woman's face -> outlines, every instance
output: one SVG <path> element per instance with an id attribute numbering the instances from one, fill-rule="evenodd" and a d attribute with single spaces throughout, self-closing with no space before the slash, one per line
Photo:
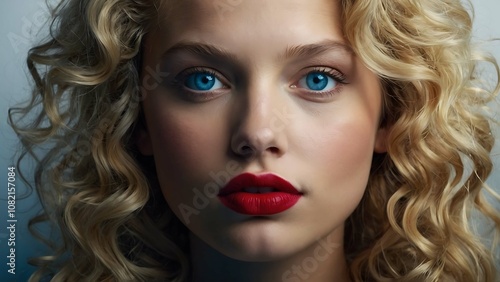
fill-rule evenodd
<path id="1" fill-rule="evenodd" d="M 381 110 L 381 88 L 378 78 L 359 61 L 342 35 L 341 11 L 338 2 L 329 0 L 217 1 L 191 0 L 159 6 L 160 19 L 145 41 L 144 64 L 142 79 L 145 98 L 143 105 L 147 128 L 140 133 L 137 143 L 143 155 L 153 155 L 162 192 L 170 207 L 191 232 L 211 247 L 232 258 L 251 261 L 275 260 L 289 256 L 326 237 L 342 245 L 344 222 L 359 203 L 367 184 L 373 152 L 384 150 L 385 130 L 378 127 Z M 299 193 L 289 207 L 267 206 L 253 203 L 253 213 L 226 206 L 218 195 L 230 180 L 243 173 L 278 176 L 292 184 Z M 242 205 L 241 201 L 266 201 L 258 194 L 283 189 L 278 187 L 256 188 L 256 183 L 246 183 L 244 179 L 239 188 L 247 196 L 232 201 Z"/>

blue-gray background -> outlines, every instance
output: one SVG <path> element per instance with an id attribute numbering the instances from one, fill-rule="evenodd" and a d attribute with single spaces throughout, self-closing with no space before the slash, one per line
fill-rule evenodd
<path id="1" fill-rule="evenodd" d="M 18 220 L 16 232 L 16 274 L 12 275 L 7 272 L 8 252 L 7 240 L 8 234 L 7 225 L 7 177 L 8 167 L 15 165 L 14 153 L 18 148 L 16 137 L 6 121 L 8 108 L 26 99 L 30 92 L 30 88 L 25 61 L 27 49 L 46 34 L 38 31 L 45 25 L 48 14 L 44 0 L 24 0 L 20 1 L 2 0 L 0 4 L 0 125 L 0 281 L 26 281 L 34 268 L 26 263 L 28 257 L 45 254 L 45 247 L 32 238 L 27 229 L 28 219 L 41 210 L 34 194 L 23 200 L 17 199 L 16 216 Z M 475 38 L 478 43 L 493 38 L 500 38 L 500 0 L 472 0 L 475 7 Z M 488 183 L 500 192 L 500 148 L 498 144 L 493 153 L 495 161 L 498 164 Z M 500 42 L 490 42 L 485 45 L 485 49 L 493 53 L 496 58 L 500 61 Z M 18 198 L 27 190 L 17 176 L 16 185 Z M 498 112 L 498 106 L 494 106 L 496 112 Z M 497 136 L 500 136 L 500 130 L 497 130 Z"/>

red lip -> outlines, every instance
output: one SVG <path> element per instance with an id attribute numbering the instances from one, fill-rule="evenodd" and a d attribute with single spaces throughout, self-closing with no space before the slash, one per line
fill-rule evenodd
<path id="1" fill-rule="evenodd" d="M 227 207 L 238 213 L 249 215 L 270 215 L 282 212 L 290 208 L 295 205 L 302 195 L 294 186 L 284 179 L 274 174 L 269 173 L 256 175 L 249 173 L 244 173 L 235 177 L 219 192 L 218 196 L 221 202 Z M 247 191 L 254 189 L 271 189 L 272 187 L 273 191 L 264 193 L 255 193 Z"/>

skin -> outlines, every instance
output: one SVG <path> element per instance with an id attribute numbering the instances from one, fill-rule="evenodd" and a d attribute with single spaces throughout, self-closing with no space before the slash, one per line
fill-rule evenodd
<path id="1" fill-rule="evenodd" d="M 235 6 L 216 7 L 212 1 L 191 0 L 170 6 L 159 6 L 160 17 L 157 26 L 147 37 L 145 43 L 143 81 L 146 77 L 147 68 L 160 71 L 162 75 L 156 77 L 157 87 L 149 87 L 144 93 L 146 97 L 142 104 L 147 127 L 140 131 L 137 143 L 142 154 L 154 156 L 161 190 L 170 207 L 190 230 L 193 281 L 349 281 L 343 249 L 344 222 L 358 205 L 367 184 L 373 152 L 384 152 L 387 129 L 379 127 L 382 97 L 379 79 L 356 57 L 343 37 L 339 3 L 329 0 L 275 0 L 231 1 Z M 261 173 L 272 172 L 288 180 L 303 194 L 297 204 L 287 211 L 270 216 L 256 217 L 238 214 L 222 205 L 218 198 L 205 193 L 204 186 L 218 182 L 217 190 L 232 177 L 243 172 Z M 185 86 L 183 72 L 194 67 L 205 67 L 218 74 L 221 87 L 209 93 L 191 91 Z M 329 95 L 309 90 L 301 79 L 316 67 L 343 76 L 343 83 L 333 81 Z M 178 43 L 209 44 L 223 50 L 230 57 L 217 57 L 194 54 Z M 326 45 L 334 42 L 333 47 L 319 54 L 285 54 L 290 47 L 312 44 Z"/>

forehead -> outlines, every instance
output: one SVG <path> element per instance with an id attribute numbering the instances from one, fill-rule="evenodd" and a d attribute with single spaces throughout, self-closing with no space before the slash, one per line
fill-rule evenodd
<path id="1" fill-rule="evenodd" d="M 227 16 L 233 14 L 250 16 L 251 14 L 254 18 L 258 18 L 266 11 L 272 11 L 275 15 L 279 16 L 281 12 L 289 13 L 304 12 L 312 12 L 318 14 L 328 14 L 335 10 L 339 10 L 340 6 L 339 0 L 250 0 L 184 0 L 180 1 L 176 0 L 158 0 L 156 5 L 159 12 L 171 12 L 177 16 L 182 16 L 182 14 L 187 14 L 196 13 L 200 15 L 211 15 L 216 14 L 219 20 L 224 21 Z M 198 19 L 185 17 L 191 21 L 195 21 Z M 180 14 L 177 12 L 185 12 Z"/>
<path id="2" fill-rule="evenodd" d="M 182 1 L 162 1 L 158 7 L 159 19 L 154 37 L 164 46 L 170 46 L 180 41 L 192 41 L 216 43 L 229 47 L 241 48 L 245 47 L 252 48 L 252 51 L 257 52 L 259 48 L 269 48 L 285 44 L 292 45 L 298 45 L 329 40 L 343 42 L 343 38 L 340 18 L 341 14 L 339 0 L 194 0 L 184 0 Z M 238 46 L 234 43 L 246 43 Z"/>
<path id="3" fill-rule="evenodd" d="M 174 34 L 178 31 L 195 30 L 201 32 L 211 32 L 211 35 L 216 36 L 220 33 L 226 36 L 235 36 L 239 33 L 265 35 L 275 32 L 288 33 L 307 32 L 313 36 L 315 32 L 328 31 L 339 33 L 341 12 L 339 0 L 255 0 L 185 0 L 181 1 L 162 1 L 158 8 L 159 16 L 158 27 L 169 34 Z"/>

